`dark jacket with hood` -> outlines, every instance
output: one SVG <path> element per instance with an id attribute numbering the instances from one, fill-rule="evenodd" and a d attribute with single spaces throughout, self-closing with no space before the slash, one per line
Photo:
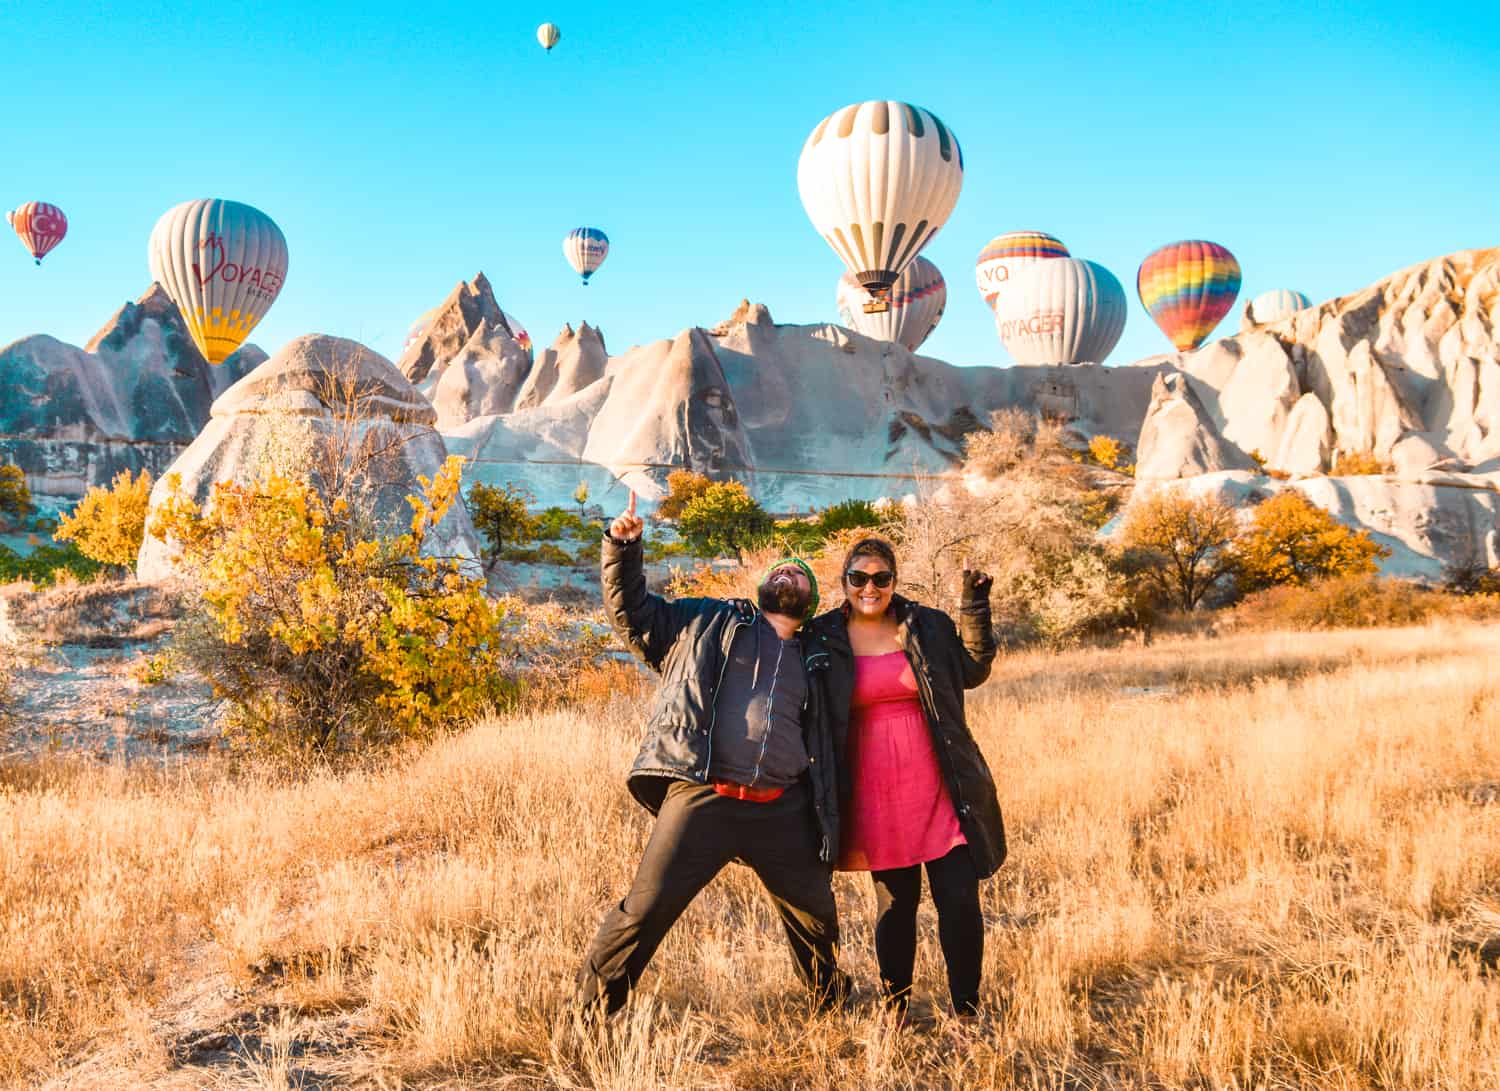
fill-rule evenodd
<path id="1" fill-rule="evenodd" d="M 960 612 L 961 631 L 946 613 L 894 595 L 890 608 L 898 624 L 897 642 L 905 654 L 918 684 L 918 694 L 943 778 L 980 878 L 990 876 L 1003 864 L 1007 853 L 1003 821 L 991 772 L 965 721 L 964 690 L 979 686 L 987 679 L 996 650 L 987 598 L 966 602 Z M 844 769 L 855 665 L 844 606 L 820 614 L 808 627 L 814 640 L 830 654 L 826 683 L 842 784 L 851 783 Z"/>
<path id="2" fill-rule="evenodd" d="M 662 676 L 660 686 L 648 713 L 645 738 L 627 780 L 632 795 L 653 814 L 657 813 L 672 780 L 706 783 L 712 755 L 715 701 L 726 666 L 731 642 L 740 628 L 754 623 L 758 610 L 750 601 L 701 598 L 666 599 L 647 592 L 642 565 L 643 546 L 639 539 L 622 544 L 605 536 L 601 557 L 604 603 L 614 629 L 642 662 Z M 823 645 L 807 639 L 805 627 L 796 634 L 807 679 L 807 696 L 800 718 L 810 764 L 805 777 L 811 793 L 822 860 L 831 864 L 839 840 L 837 766 L 825 683 L 829 660 Z"/>

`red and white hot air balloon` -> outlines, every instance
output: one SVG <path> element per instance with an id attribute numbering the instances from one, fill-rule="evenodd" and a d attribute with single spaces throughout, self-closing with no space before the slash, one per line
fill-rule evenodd
<path id="1" fill-rule="evenodd" d="M 43 257 L 58 245 L 66 235 L 68 225 L 66 215 L 56 206 L 45 202 L 30 201 L 7 213 L 5 218 L 39 266 Z"/>

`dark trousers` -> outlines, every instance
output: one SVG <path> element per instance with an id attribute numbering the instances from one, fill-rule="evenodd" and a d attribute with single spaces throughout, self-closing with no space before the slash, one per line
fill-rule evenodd
<path id="1" fill-rule="evenodd" d="M 940 945 L 945 959 L 950 995 L 955 1012 L 961 1015 L 977 1014 L 984 940 L 977 874 L 967 845 L 959 845 L 943 857 L 926 863 L 928 881 L 938 916 Z M 917 941 L 917 913 L 921 892 L 921 865 L 873 872 L 877 903 L 875 947 L 882 983 L 892 1006 L 903 1009 L 909 1004 Z"/>
<path id="2" fill-rule="evenodd" d="M 696 896 L 728 862 L 738 858 L 753 869 L 770 894 L 787 936 L 798 973 L 822 1007 L 837 1004 L 848 991 L 848 979 L 836 968 L 838 929 L 830 866 L 818 859 L 820 845 L 806 787 L 798 783 L 775 801 L 760 803 L 728 798 L 705 786 L 676 781 L 668 790 L 628 895 L 604 917 L 578 975 L 577 1003 L 587 1011 L 602 1003 L 607 1014 L 622 1007 L 669 929 Z"/>

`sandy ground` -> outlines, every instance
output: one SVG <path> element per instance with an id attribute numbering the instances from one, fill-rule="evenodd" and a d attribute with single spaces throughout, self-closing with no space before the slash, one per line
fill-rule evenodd
<path id="1" fill-rule="evenodd" d="M 0 758 L 13 759 L 56 750 L 99 757 L 162 757 L 206 749 L 215 743 L 215 706 L 206 687 L 177 674 L 155 685 L 140 681 L 135 670 L 144 658 L 162 653 L 170 641 L 173 622 L 170 605 L 153 589 L 131 583 L 34 592 L 19 584 L 0 590 L 0 644 L 12 662 L 0 725 Z"/>

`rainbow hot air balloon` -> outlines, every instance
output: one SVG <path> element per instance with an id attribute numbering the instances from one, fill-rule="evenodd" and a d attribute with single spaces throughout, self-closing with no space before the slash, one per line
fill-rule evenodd
<path id="1" fill-rule="evenodd" d="M 279 295 L 288 270 L 288 250 L 282 231 L 268 216 L 251 206 L 230 200 L 203 199 L 184 202 L 165 213 L 152 231 L 148 249 L 150 271 L 178 307 L 196 345 L 211 364 L 220 364 L 239 348 Z"/>
<path id="2" fill-rule="evenodd" d="M 555 24 L 548 22 L 540 25 L 537 30 L 536 35 L 539 44 L 549 53 L 561 38 L 560 30 Z"/>
<path id="3" fill-rule="evenodd" d="M 45 202 L 30 201 L 5 214 L 7 223 L 11 226 L 23 244 L 32 255 L 37 265 L 41 265 L 41 259 L 59 244 L 67 234 L 67 218 L 59 207 Z"/>
<path id="4" fill-rule="evenodd" d="M 1138 271 L 1138 296 L 1156 323 L 1180 352 L 1195 349 L 1203 342 L 1233 305 L 1241 282 L 1240 265 L 1229 250 L 1215 243 L 1201 240 L 1186 240 L 1160 247 L 1143 261 Z"/>
<path id="5" fill-rule="evenodd" d="M 1275 289 L 1256 296 L 1246 307 L 1246 318 L 1250 323 L 1259 325 L 1277 321 L 1312 305 L 1310 298 L 1305 294 L 1287 289 Z"/>
<path id="6" fill-rule="evenodd" d="M 609 240 L 603 231 L 590 227 L 581 227 L 571 230 L 563 241 L 563 252 L 575 271 L 580 274 L 585 285 L 589 282 L 590 277 L 603 263 L 609 252 Z"/>
<path id="7" fill-rule="evenodd" d="M 1070 256 L 1068 249 L 1059 239 L 1045 232 L 1033 231 L 1011 231 L 995 237 L 982 249 L 976 260 L 975 271 L 976 283 L 985 302 L 993 309 L 996 297 L 1010 277 L 1021 268 L 1034 261 Z"/>
<path id="8" fill-rule="evenodd" d="M 963 178 L 962 154 L 955 136 L 930 111 L 901 102 L 878 100 L 849 105 L 825 118 L 808 136 L 799 158 L 797 178 L 801 199 L 813 225 L 843 261 L 853 278 L 873 296 L 871 307 L 879 310 L 902 271 L 947 220 L 958 198 Z"/>
<path id="9" fill-rule="evenodd" d="M 1093 262 L 1070 257 L 1031 263 L 1016 272 L 997 299 L 995 313 L 997 333 L 1015 362 L 1027 365 L 1102 363 L 1117 344 L 1125 325 L 1127 313 L 1126 296 L 1117 278 L 1104 267 Z"/>
<path id="10" fill-rule="evenodd" d="M 887 311 L 867 313 L 864 306 L 874 297 L 847 272 L 840 277 L 836 297 L 837 306 L 844 325 L 874 339 L 900 343 L 913 353 L 926 340 L 941 319 L 946 303 L 946 285 L 938 268 L 925 257 L 918 256 L 906 268 L 890 290 Z"/>

